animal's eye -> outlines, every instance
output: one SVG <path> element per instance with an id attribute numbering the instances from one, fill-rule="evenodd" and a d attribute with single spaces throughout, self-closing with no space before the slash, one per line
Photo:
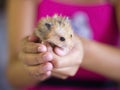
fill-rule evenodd
<path id="1" fill-rule="evenodd" d="M 65 38 L 64 37 L 60 37 L 60 41 L 65 41 Z"/>
<path id="2" fill-rule="evenodd" d="M 45 23 L 45 25 L 49 30 L 51 28 L 51 24 L 49 23 Z"/>
<path id="3" fill-rule="evenodd" d="M 72 37 L 72 34 L 69 36 Z"/>

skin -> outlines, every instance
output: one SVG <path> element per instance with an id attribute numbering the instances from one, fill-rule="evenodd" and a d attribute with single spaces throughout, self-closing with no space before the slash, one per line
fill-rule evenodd
<path id="1" fill-rule="evenodd" d="M 10 0 L 8 6 L 8 14 L 7 12 L 8 18 L 8 27 L 9 47 L 9 61 L 7 71 L 7 76 L 10 83 L 13 87 L 17 88 L 21 88 L 36 84 L 37 83 L 47 78 L 51 75 L 51 71 L 53 68 L 53 64 L 49 62 L 53 59 L 53 58 L 50 52 L 47 52 L 47 48 L 44 45 L 38 44 L 35 43 L 37 39 L 37 38 L 31 35 L 33 31 L 33 27 L 34 19 L 33 17 L 35 17 L 34 13 L 35 13 L 37 2 L 31 1 L 33 0 L 25 1 L 18 0 L 16 1 Z M 64 79 L 68 76 L 74 75 L 78 68 L 81 61 L 81 60 L 77 62 L 74 64 L 76 65 L 73 69 L 67 67 L 65 70 L 63 67 L 67 66 L 66 65 L 70 66 L 69 63 L 66 62 L 63 64 L 64 62 L 65 61 L 61 60 L 59 62 L 55 60 L 53 60 L 54 66 L 56 67 L 53 71 L 52 76 L 58 77 Z M 60 72 L 67 70 L 67 72 L 63 74 L 56 74 L 55 70 Z M 58 52 L 60 53 L 58 54 L 64 55 L 65 53 L 56 48 L 54 49 Z M 78 48 L 82 49 L 81 44 L 76 44 Z M 80 54 L 76 54 L 76 55 L 80 55 L 80 58 L 82 58 L 81 52 Z M 62 67 L 63 68 L 61 69 L 57 69 L 57 67 Z M 35 65 L 39 63 L 41 65 Z M 45 70 L 42 69 L 46 68 L 45 69 Z M 17 7 L 19 8 L 14 8 Z M 26 24 L 27 22 L 27 26 Z M 77 40 L 76 42 L 78 42 Z M 75 49 L 74 51 L 76 51 Z M 78 53 L 77 51 L 76 53 Z M 75 56 L 74 58 L 76 58 Z M 72 58 L 71 60 L 73 60 Z M 75 64 L 77 63 L 77 65 Z M 65 65 L 63 66 L 61 65 Z M 15 3 L 17 4 L 14 4 Z M 15 12 L 17 13 L 14 13 Z M 27 37 L 28 36 L 30 37 Z M 16 38 L 17 37 L 19 38 Z M 36 59 L 37 58 L 39 59 Z M 46 59 L 43 59 L 44 58 Z M 71 71 L 72 70 L 72 73 Z M 17 72 L 18 71 L 20 72 Z"/>
<path id="2" fill-rule="evenodd" d="M 36 42 L 38 38 L 35 37 L 32 33 L 34 29 L 35 13 L 38 2 L 37 0 L 25 0 L 27 1 L 21 0 L 9 0 L 8 7 L 8 14 L 7 12 L 8 18 L 8 27 L 9 47 L 9 61 L 7 69 L 7 77 L 11 85 L 16 88 L 21 88 L 36 84 L 37 83 L 42 81 L 50 77 L 51 76 L 57 77 L 63 79 L 65 79 L 70 76 L 74 76 L 79 68 L 80 66 L 91 71 L 93 71 L 103 75 L 117 81 L 120 81 L 120 69 L 119 71 L 120 65 L 120 49 L 112 46 L 107 45 L 92 41 L 87 40 L 83 38 L 76 36 L 74 40 L 75 45 L 72 50 L 68 53 L 63 52 L 63 51 L 56 47 L 55 47 L 52 52 L 52 48 L 50 46 L 46 46 Z M 116 5 L 116 13 L 119 27 L 120 25 L 120 0 L 117 0 L 117 1 L 113 3 Z M 77 2 L 84 3 L 93 3 L 97 1 L 95 0 L 84 0 L 78 1 L 80 0 L 74 0 L 75 3 L 79 3 Z M 54 58 L 54 55 L 57 55 L 57 58 Z M 73 55 L 72 58 L 68 58 L 72 55 Z M 67 0 L 66 0 L 63 2 L 67 2 Z M 75 52 L 73 53 L 71 55 L 71 52 Z M 62 0 L 60 1 L 62 2 L 64 1 Z M 72 0 L 70 1 L 73 2 Z M 97 54 L 100 53 L 102 54 Z"/>

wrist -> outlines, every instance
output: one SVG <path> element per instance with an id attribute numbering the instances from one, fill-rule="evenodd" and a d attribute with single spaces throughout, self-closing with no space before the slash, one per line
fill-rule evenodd
<path id="1" fill-rule="evenodd" d="M 84 56 L 85 52 L 85 47 L 83 42 L 80 36 L 76 35 L 75 36 L 75 41 L 74 39 L 75 43 L 75 47 L 77 47 L 76 50 L 78 50 L 79 54 L 78 53 L 79 57 L 78 55 L 79 59 L 78 57 L 79 61 L 81 61 L 80 64 L 81 67 L 81 64 L 83 61 Z"/>
<path id="2" fill-rule="evenodd" d="M 82 62 L 81 63 L 81 67 L 86 67 L 89 63 L 89 57 L 91 56 L 93 47 L 94 47 L 94 44 L 89 40 L 85 38 L 81 37 L 79 37 L 80 40 L 82 44 L 84 53 Z"/>

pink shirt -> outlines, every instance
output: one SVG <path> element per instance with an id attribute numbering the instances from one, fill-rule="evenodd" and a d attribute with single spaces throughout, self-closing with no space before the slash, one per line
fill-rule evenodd
<path id="1" fill-rule="evenodd" d="M 109 3 L 107 2 L 103 4 L 85 5 L 80 5 L 82 4 L 76 5 L 67 4 L 59 3 L 55 2 L 51 0 L 43 0 L 42 3 L 39 4 L 38 8 L 37 21 L 40 20 L 41 17 L 45 17 L 47 15 L 52 16 L 55 14 L 61 14 L 67 16 L 71 19 L 71 23 L 75 32 L 82 36 L 86 38 L 92 39 L 99 42 L 108 44 L 113 45 L 117 45 L 118 35 L 118 31 L 115 19 L 114 10 L 113 6 Z M 68 80 L 82 80 L 106 82 L 109 81 L 109 80 L 102 76 L 96 73 L 86 70 L 82 68 L 80 68 L 76 75 Z M 76 87 L 55 86 L 49 86 L 45 85 L 47 86 L 40 86 L 35 89 L 35 88 L 29 90 L 78 90 L 83 89 L 81 90 L 86 90 L 85 87 L 80 88 Z M 102 89 L 96 89 L 98 90 L 118 90 L 114 88 L 100 88 Z M 92 88 L 88 90 L 97 90 L 95 89 L 97 88 Z"/>

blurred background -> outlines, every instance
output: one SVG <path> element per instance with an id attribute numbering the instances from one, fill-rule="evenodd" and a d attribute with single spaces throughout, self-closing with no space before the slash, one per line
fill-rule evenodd
<path id="1" fill-rule="evenodd" d="M 0 90 L 11 90 L 11 89 L 7 81 L 5 73 L 6 68 L 8 59 L 7 50 L 8 52 L 7 44 L 8 46 L 7 41 L 7 30 L 6 26 L 7 28 L 6 15 L 6 7 L 5 9 L 7 0 L 0 0 Z"/>
<path id="2" fill-rule="evenodd" d="M 5 72 L 6 67 L 7 63 L 8 56 L 7 53 L 7 35 L 6 31 L 7 33 L 6 26 L 6 9 L 5 11 L 6 4 L 6 0 L 0 0 L 0 90 L 10 90 L 10 88 L 7 82 Z"/>

